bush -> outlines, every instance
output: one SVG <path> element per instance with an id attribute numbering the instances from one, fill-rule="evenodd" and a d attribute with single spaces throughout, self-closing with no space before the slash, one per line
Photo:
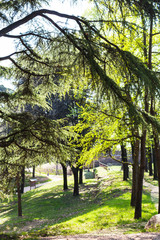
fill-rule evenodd
<path id="1" fill-rule="evenodd" d="M 91 179 L 95 178 L 95 172 L 89 171 L 87 171 L 84 173 L 85 179 Z"/>

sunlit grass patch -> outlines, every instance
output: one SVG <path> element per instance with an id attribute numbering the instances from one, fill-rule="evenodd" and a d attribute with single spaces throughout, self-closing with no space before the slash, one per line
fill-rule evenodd
<path id="1" fill-rule="evenodd" d="M 22 219 L 17 217 L 17 203 L 14 201 L 6 205 L 1 205 L 0 216 L 0 220 L 5 219 L 7 220 L 2 222 L 0 230 L 21 233 L 27 232 L 32 235 L 33 239 L 40 235 L 45 236 L 50 235 L 67 234 L 91 233 L 89 232 L 104 230 L 109 231 L 110 228 L 123 229 L 123 232 L 128 231 L 133 232 L 142 231 L 143 226 L 145 225 L 140 223 L 146 221 L 157 212 L 154 205 L 151 201 L 149 193 L 143 193 L 142 219 L 138 221 L 134 219 L 134 208 L 130 207 L 131 193 L 131 181 L 122 181 L 122 170 L 114 171 L 106 170 L 103 168 L 98 168 L 98 174 L 103 177 L 99 179 L 87 179 L 80 187 L 80 197 L 73 197 L 73 177 L 69 183 L 69 190 L 64 192 L 63 189 L 62 182 L 52 182 L 24 194 L 22 199 L 23 215 Z"/>
<path id="2" fill-rule="evenodd" d="M 76 216 L 70 219 L 58 224 L 49 227 L 45 229 L 43 229 L 43 235 L 68 234 L 80 234 L 87 233 L 98 230 L 107 229 L 111 228 L 115 226 L 118 228 L 125 226 L 123 225 L 128 226 L 126 229 L 127 232 L 128 228 L 133 231 L 138 231 L 142 230 L 142 226 L 141 226 L 140 222 L 144 221 L 146 218 L 149 219 L 147 215 L 145 215 L 145 210 L 142 214 L 144 215 L 142 220 L 137 221 L 133 219 L 134 213 L 134 209 L 130 207 L 130 194 L 128 193 L 124 193 L 124 194 L 114 199 L 112 199 L 108 201 L 100 206 L 95 206 L 95 205 L 91 207 L 85 212 L 82 215 Z M 149 202 L 148 205 L 147 206 L 151 212 L 149 214 L 153 214 L 153 210 L 154 206 L 150 206 Z M 150 196 L 146 195 L 144 201 L 149 201 L 149 197 Z M 132 226 L 133 223 L 133 228 Z"/>
<path id="3" fill-rule="evenodd" d="M 158 181 L 157 180 L 153 180 L 153 176 L 149 176 L 149 174 L 150 173 L 146 172 L 145 171 L 144 176 L 145 181 L 153 185 L 158 187 Z"/>

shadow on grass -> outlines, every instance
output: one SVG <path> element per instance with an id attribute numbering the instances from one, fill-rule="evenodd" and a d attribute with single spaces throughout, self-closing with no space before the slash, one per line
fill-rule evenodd
<path id="1" fill-rule="evenodd" d="M 15 201 L 7 206 L 2 206 L 0 212 L 0 217 L 6 218 L 6 222 L 2 223 L 0 229 L 1 231 L 20 232 L 31 232 L 34 236 L 38 235 L 45 236 L 49 235 L 86 233 L 88 231 L 87 224 L 90 225 L 89 230 L 94 231 L 92 230 L 107 228 L 115 225 L 119 226 L 128 225 L 129 230 L 131 224 L 135 224 L 136 228 L 140 230 L 142 228 L 137 226 L 135 221 L 133 218 L 133 210 L 130 206 L 130 183 L 122 189 L 111 189 L 111 185 L 108 189 L 106 187 L 102 188 L 100 181 L 96 182 L 94 181 L 81 185 L 80 190 L 80 197 L 73 197 L 73 185 L 70 185 L 70 189 L 64 192 L 61 185 L 50 187 L 53 185 L 47 185 L 24 194 L 22 199 L 23 215 L 25 217 L 19 218 L 17 216 L 17 204 Z M 147 205 L 150 201 L 150 197 L 149 194 L 144 194 L 144 198 L 143 203 Z M 153 209 L 151 211 L 147 208 L 145 220 L 155 213 Z M 75 222 L 70 223 L 73 219 Z M 35 234 L 34 230 L 38 231 Z"/>

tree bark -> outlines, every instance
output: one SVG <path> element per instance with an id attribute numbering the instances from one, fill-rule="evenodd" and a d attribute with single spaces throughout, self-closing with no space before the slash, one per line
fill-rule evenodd
<path id="1" fill-rule="evenodd" d="M 149 176 L 152 176 L 153 174 L 152 164 L 152 160 L 151 147 L 148 147 L 147 152 L 148 160 L 149 172 Z"/>
<path id="2" fill-rule="evenodd" d="M 33 168 L 32 177 L 35 178 L 35 166 L 33 166 Z"/>
<path id="3" fill-rule="evenodd" d="M 17 190 L 18 204 L 18 217 L 22 217 L 22 210 L 21 197 L 21 193 L 20 180 L 20 176 L 18 171 L 17 176 L 17 180 L 16 178 L 17 182 Z"/>
<path id="4" fill-rule="evenodd" d="M 148 149 L 146 147 L 146 156 L 145 160 L 146 158 L 145 165 L 145 172 L 148 172 L 149 164 L 149 158 L 148 153 Z"/>
<path id="5" fill-rule="evenodd" d="M 155 146 L 152 146 L 152 150 L 153 164 L 153 169 L 154 167 L 153 171 L 154 169 L 153 174 L 153 180 L 158 180 L 157 169 L 157 161 L 155 151 Z"/>
<path id="6" fill-rule="evenodd" d="M 160 213 L 160 148 L 158 134 L 156 133 L 154 134 L 155 148 L 155 153 L 157 161 L 157 168 L 158 172 L 157 170 L 158 176 L 158 185 L 159 193 L 158 208 L 158 213 Z"/>
<path id="7" fill-rule="evenodd" d="M 79 168 L 77 167 L 72 166 L 72 168 L 71 166 L 74 177 L 74 187 L 73 196 L 78 196 L 79 194 L 79 189 L 78 178 L 78 174 Z"/>
<path id="8" fill-rule="evenodd" d="M 136 139 L 134 143 L 133 145 L 132 143 L 132 157 L 133 161 L 132 176 L 132 187 L 131 202 L 131 206 L 133 206 L 133 208 L 136 204 L 136 200 L 137 186 L 138 172 L 139 156 L 139 139 Z"/>
<path id="9" fill-rule="evenodd" d="M 68 190 L 67 176 L 67 168 L 65 164 L 61 163 L 62 168 L 63 172 L 63 189 L 64 191 Z"/>
<path id="10" fill-rule="evenodd" d="M 22 167 L 21 176 L 21 192 L 23 195 L 24 191 L 25 179 L 25 167 Z"/>
<path id="11" fill-rule="evenodd" d="M 127 180 L 129 176 L 129 170 L 127 162 L 127 153 L 126 148 L 122 143 L 121 148 L 121 159 L 123 163 L 124 161 L 123 168 L 123 181 L 127 181 Z"/>
<path id="12" fill-rule="evenodd" d="M 79 169 L 79 184 L 83 184 L 83 167 Z"/>
<path id="13" fill-rule="evenodd" d="M 141 138 L 141 154 L 139 170 L 138 179 L 137 191 L 136 198 L 135 213 L 134 218 L 137 219 L 141 218 L 142 206 L 142 196 L 143 186 L 143 182 L 145 166 L 145 149 L 146 133 L 146 129 L 145 131 L 144 129 L 143 134 Z"/>

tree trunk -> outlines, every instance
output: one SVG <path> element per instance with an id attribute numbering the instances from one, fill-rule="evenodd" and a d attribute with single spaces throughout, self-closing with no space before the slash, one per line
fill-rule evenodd
<path id="1" fill-rule="evenodd" d="M 35 178 L 35 166 L 33 166 L 33 168 L 32 177 Z"/>
<path id="2" fill-rule="evenodd" d="M 79 184 L 83 184 L 83 167 L 79 169 Z"/>
<path id="3" fill-rule="evenodd" d="M 142 206 L 142 199 L 143 183 L 144 173 L 146 160 L 145 156 L 146 154 L 145 150 L 146 136 L 147 132 L 146 129 L 143 129 L 141 140 L 141 153 L 140 164 L 138 174 L 138 180 L 136 198 L 135 213 L 134 218 L 137 219 L 141 218 Z M 146 31 L 146 20 L 143 14 L 143 12 L 141 12 L 142 23 L 143 29 L 143 39 L 144 49 L 143 47 L 144 55 L 144 59 L 146 64 L 148 61 L 148 65 L 149 69 L 152 69 L 152 63 L 151 59 L 152 55 L 152 24 L 150 21 L 150 31 L 149 48 L 148 55 L 147 52 Z M 145 91 L 144 100 L 145 111 L 147 112 L 149 111 L 148 96 L 148 87 L 145 87 Z"/>
<path id="4" fill-rule="evenodd" d="M 132 187 L 131 202 L 131 206 L 135 206 L 136 204 L 136 200 L 137 186 L 138 172 L 139 156 L 139 141 L 137 138 L 134 143 L 133 145 L 132 143 L 132 157 L 133 161 L 132 176 Z"/>
<path id="5" fill-rule="evenodd" d="M 158 181 L 159 196 L 158 205 L 158 213 L 160 213 L 160 150 L 159 141 L 158 134 L 156 133 L 154 134 L 155 148 L 155 152 L 157 163 Z"/>
<path id="6" fill-rule="evenodd" d="M 149 162 L 148 149 L 146 147 L 146 156 L 145 160 L 146 158 L 145 165 L 145 172 L 148 172 Z"/>
<path id="7" fill-rule="evenodd" d="M 148 147 L 147 152 L 148 159 L 149 169 L 149 176 L 152 176 L 153 175 L 152 164 L 152 160 L 151 147 Z"/>
<path id="8" fill-rule="evenodd" d="M 23 195 L 24 191 L 25 179 L 25 167 L 22 167 L 21 176 L 21 192 Z"/>
<path id="9" fill-rule="evenodd" d="M 78 174 L 79 168 L 77 167 L 72 166 L 72 168 L 71 166 L 74 177 L 74 187 L 73 196 L 78 196 L 79 194 L 79 189 L 78 178 Z"/>
<path id="10" fill-rule="evenodd" d="M 158 180 L 157 169 L 157 161 L 155 151 L 155 146 L 152 146 L 152 153 L 153 161 L 153 165 L 154 171 L 152 172 L 154 172 L 153 176 L 153 180 Z"/>
<path id="11" fill-rule="evenodd" d="M 141 153 L 140 164 L 138 178 L 137 192 L 136 197 L 135 214 L 134 218 L 137 219 L 141 218 L 142 206 L 142 196 L 143 186 L 143 182 L 145 166 L 145 149 L 146 133 L 146 129 L 145 131 L 144 129 L 143 134 L 141 138 Z"/>
<path id="12" fill-rule="evenodd" d="M 66 164 L 65 166 L 62 162 L 61 164 L 63 171 L 63 188 L 64 192 L 66 190 L 68 190 L 67 177 L 67 169 Z"/>
<path id="13" fill-rule="evenodd" d="M 22 210 L 21 197 L 21 193 L 20 180 L 20 176 L 18 171 L 17 176 L 17 180 L 16 178 L 17 182 L 17 190 L 18 204 L 18 217 L 22 217 Z"/>
<path id="14" fill-rule="evenodd" d="M 123 168 L 123 181 L 127 181 L 127 179 L 129 176 L 129 170 L 127 162 L 127 152 L 125 147 L 122 143 L 121 148 L 121 159 L 123 163 L 124 161 Z"/>

